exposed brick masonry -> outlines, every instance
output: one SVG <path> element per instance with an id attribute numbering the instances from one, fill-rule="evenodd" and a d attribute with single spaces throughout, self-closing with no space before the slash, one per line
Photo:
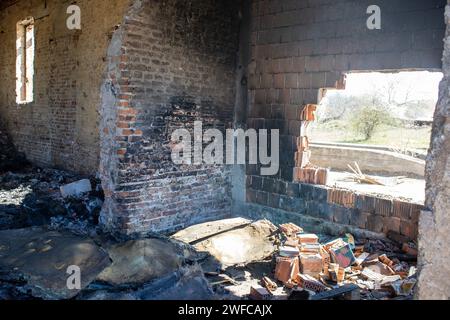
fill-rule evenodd
<path id="1" fill-rule="evenodd" d="M 247 176 L 247 201 L 261 206 L 266 206 L 289 213 L 288 219 L 294 220 L 302 215 L 342 225 L 348 225 L 378 233 L 386 233 L 391 230 L 402 234 L 412 239 L 417 239 L 417 225 L 420 212 L 423 208 L 423 205 L 355 193 L 351 191 L 335 189 L 327 187 L 278 181 L 268 178 L 264 178 L 257 176 Z M 276 211 L 269 217 L 277 220 Z"/>
<path id="2" fill-rule="evenodd" d="M 225 0 L 186 1 L 177 0 L 165 1 L 134 1 L 120 31 L 122 37 L 110 46 L 121 46 L 120 56 L 110 57 L 110 77 L 116 105 L 103 102 L 103 114 L 109 114 L 111 118 L 102 120 L 104 141 L 109 141 L 108 150 L 102 157 L 102 172 L 105 189 L 109 197 L 103 211 L 103 223 L 110 228 L 117 228 L 122 231 L 144 233 L 150 231 L 171 230 L 197 222 L 231 215 L 231 190 L 229 169 L 224 166 L 177 166 L 172 163 L 170 138 L 174 129 L 182 128 L 192 129 L 195 120 L 202 121 L 204 129 L 215 128 L 222 130 L 232 127 L 235 77 L 235 59 L 238 43 L 238 6 Z M 116 114 L 111 113 L 111 108 L 117 108 Z M 115 153 L 115 160 L 111 160 L 111 152 Z"/>

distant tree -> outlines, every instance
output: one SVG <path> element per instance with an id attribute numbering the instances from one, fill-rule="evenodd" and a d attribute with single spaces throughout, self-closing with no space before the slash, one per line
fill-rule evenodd
<path id="1" fill-rule="evenodd" d="M 363 136 L 365 141 L 369 140 L 373 135 L 375 131 L 380 125 L 389 121 L 389 117 L 385 110 L 375 107 L 370 106 L 366 107 L 363 107 L 354 113 L 350 121 L 351 126 L 356 133 Z"/>
<path id="2" fill-rule="evenodd" d="M 339 120 L 343 118 L 347 112 L 349 108 L 351 101 L 351 97 L 348 96 L 338 91 L 339 92 L 334 92 L 327 95 L 327 102 L 320 107 L 319 112 L 319 122 L 324 123 L 329 122 L 335 120 Z"/>

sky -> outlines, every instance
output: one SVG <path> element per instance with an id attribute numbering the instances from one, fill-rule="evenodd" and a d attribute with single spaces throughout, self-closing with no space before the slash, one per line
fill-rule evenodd
<path id="1" fill-rule="evenodd" d="M 351 73 L 347 74 L 347 78 L 345 94 L 356 95 L 369 91 L 373 91 L 374 88 L 384 85 L 390 81 L 395 81 L 396 85 L 398 85 L 398 91 L 397 89 L 399 99 L 403 98 L 409 90 L 409 98 L 412 100 L 438 100 L 438 92 L 439 84 L 443 76 L 442 72 L 414 71 L 410 72 L 390 73 L 371 72 L 369 73 Z"/>

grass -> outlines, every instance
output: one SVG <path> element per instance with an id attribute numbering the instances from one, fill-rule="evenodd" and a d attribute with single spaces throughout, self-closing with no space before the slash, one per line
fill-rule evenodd
<path id="1" fill-rule="evenodd" d="M 383 125 L 377 128 L 373 136 L 368 140 L 363 140 L 362 137 L 353 132 L 348 122 L 340 120 L 335 120 L 324 124 L 316 123 L 312 126 L 310 136 L 311 142 L 318 141 L 325 142 L 348 143 L 389 146 L 397 150 L 414 150 L 422 152 L 426 152 L 429 147 L 431 134 L 431 127 L 413 128 L 404 128 L 387 125 Z"/>

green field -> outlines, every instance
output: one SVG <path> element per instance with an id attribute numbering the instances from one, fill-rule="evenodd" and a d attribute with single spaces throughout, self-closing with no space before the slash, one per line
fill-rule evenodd
<path id="1" fill-rule="evenodd" d="M 310 130 L 310 142 L 325 142 L 348 143 L 389 146 L 396 150 L 414 150 L 418 152 L 425 153 L 429 147 L 431 134 L 431 127 L 411 128 L 406 128 L 383 125 L 376 129 L 375 133 L 370 139 L 365 141 L 352 130 L 348 122 L 340 120 L 336 120 L 325 123 L 315 123 Z"/>

